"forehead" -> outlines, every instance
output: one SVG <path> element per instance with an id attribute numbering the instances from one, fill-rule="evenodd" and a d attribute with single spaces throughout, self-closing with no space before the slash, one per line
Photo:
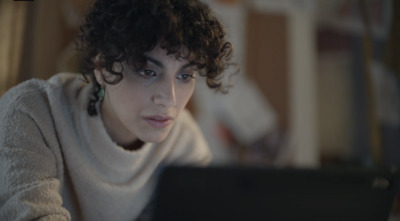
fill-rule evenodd
<path id="1" fill-rule="evenodd" d="M 164 61 L 178 61 L 187 62 L 193 60 L 193 56 L 185 46 L 180 47 L 178 51 L 175 53 L 169 53 L 167 49 L 162 48 L 160 44 L 157 45 L 157 46 L 150 51 L 144 53 L 145 57 L 149 58 L 149 57 Z"/>

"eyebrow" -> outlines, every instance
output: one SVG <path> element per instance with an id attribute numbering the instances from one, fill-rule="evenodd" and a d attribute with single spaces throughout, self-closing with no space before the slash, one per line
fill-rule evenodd
<path id="1" fill-rule="evenodd" d="M 154 58 L 149 56 L 145 56 L 147 60 L 153 63 L 159 67 L 162 68 L 164 68 L 164 64 L 160 61 Z M 186 63 L 188 64 L 183 65 L 181 69 L 183 69 L 191 66 L 196 65 L 196 63 L 192 61 L 193 62 Z"/>
<path id="2" fill-rule="evenodd" d="M 164 64 L 160 61 L 156 59 L 149 56 L 145 56 L 147 60 L 162 68 L 164 67 Z"/>

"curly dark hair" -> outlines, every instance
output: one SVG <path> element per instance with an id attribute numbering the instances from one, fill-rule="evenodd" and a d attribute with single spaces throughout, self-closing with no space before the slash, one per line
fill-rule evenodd
<path id="1" fill-rule="evenodd" d="M 199 0 L 97 0 L 94 4 L 92 9 L 86 17 L 85 23 L 81 27 L 81 32 L 76 41 L 77 48 L 84 52 L 83 74 L 88 81 L 87 75 L 91 77 L 95 85 L 93 95 L 88 110 L 90 115 L 96 115 L 94 104 L 98 101 L 97 92 L 101 86 L 94 80 L 94 70 L 96 65 L 92 59 L 101 54 L 100 62 L 101 67 L 117 77 L 112 80 L 102 79 L 107 83 L 116 85 L 123 77 L 122 72 L 114 71 L 113 63 L 126 61 L 138 70 L 144 67 L 147 61 L 144 53 L 152 50 L 158 43 L 170 54 L 174 54 L 178 57 L 182 57 L 180 50 L 184 45 L 189 51 L 188 57 L 198 68 L 200 76 L 206 77 L 206 82 L 209 87 L 224 92 L 224 88 L 221 82 L 222 78 L 222 72 L 229 67 L 232 51 L 232 44 L 226 40 L 225 30 L 208 5 Z"/>

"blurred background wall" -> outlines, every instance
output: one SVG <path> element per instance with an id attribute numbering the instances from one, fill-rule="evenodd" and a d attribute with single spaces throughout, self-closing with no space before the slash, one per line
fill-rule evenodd
<path id="1" fill-rule="evenodd" d="M 240 66 L 239 75 L 231 75 L 234 86 L 228 95 L 212 94 L 200 81 L 190 106 L 206 136 L 215 155 L 214 164 L 235 163 L 280 166 L 313 167 L 330 166 L 359 166 L 366 167 L 400 165 L 400 147 L 399 50 L 398 44 L 399 28 L 398 1 L 384 0 L 218 0 L 207 0 L 225 25 L 230 39 L 235 47 L 234 61 Z M 0 1 L 0 95 L 13 86 L 27 79 L 34 78 L 46 79 L 60 71 L 80 72 L 79 57 L 74 50 L 73 39 L 92 0 L 57 0 L 11 1 Z M 236 71 L 233 66 L 226 74 Z"/>

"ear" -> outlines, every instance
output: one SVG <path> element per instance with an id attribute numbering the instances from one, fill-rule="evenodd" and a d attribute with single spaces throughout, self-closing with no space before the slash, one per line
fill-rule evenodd
<path id="1" fill-rule="evenodd" d="M 100 57 L 101 57 L 99 53 L 97 56 L 92 59 L 95 65 L 94 74 L 97 82 L 101 85 L 103 85 L 103 68 L 101 66 L 101 61 Z"/>

